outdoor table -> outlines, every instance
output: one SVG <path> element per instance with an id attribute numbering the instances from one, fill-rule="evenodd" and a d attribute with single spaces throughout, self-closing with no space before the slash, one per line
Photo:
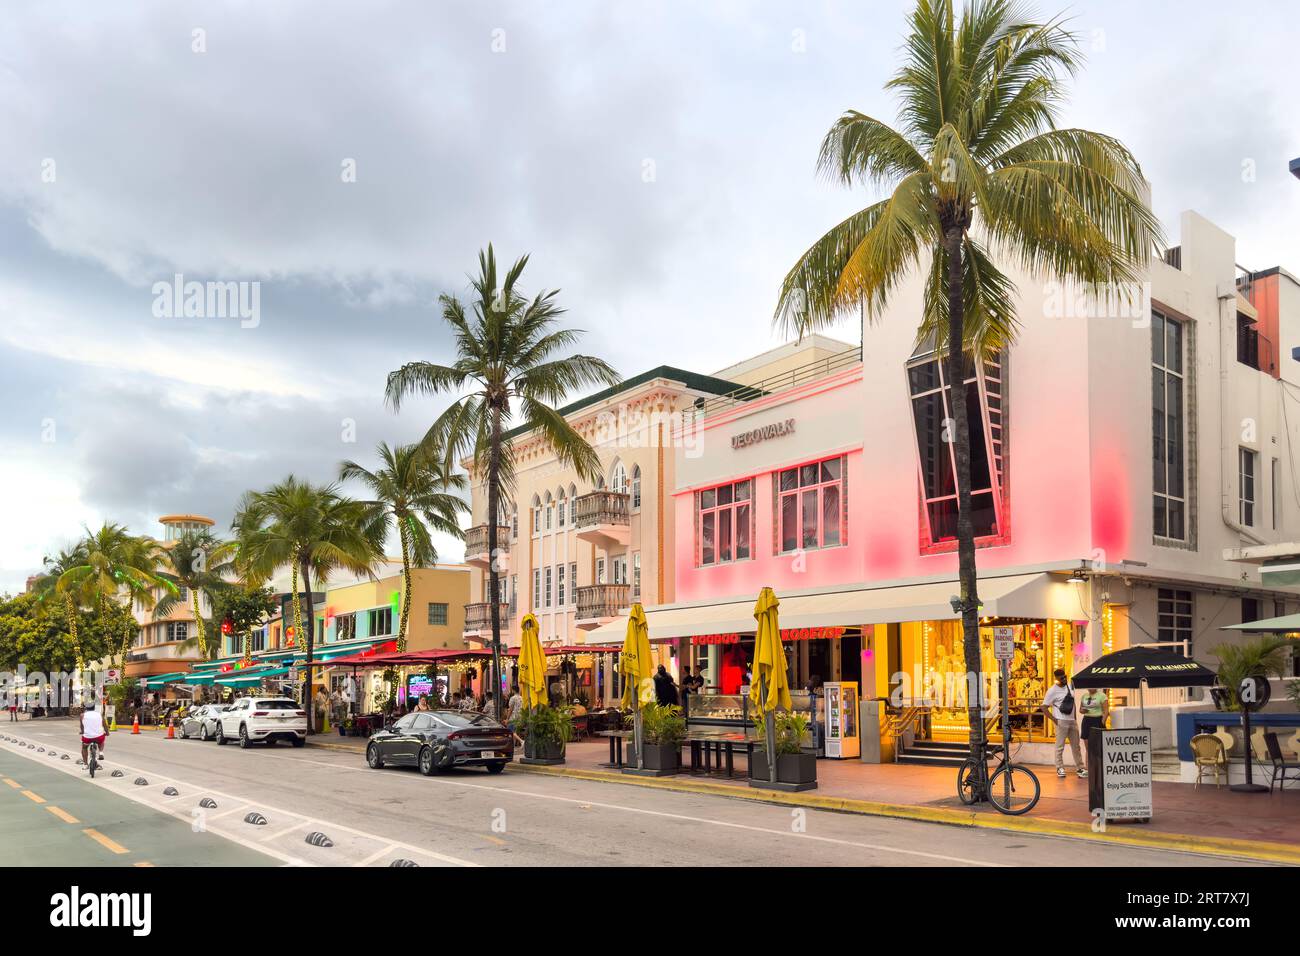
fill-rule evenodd
<path id="1" fill-rule="evenodd" d="M 597 736 L 607 737 L 609 739 L 610 755 L 609 762 L 599 765 L 606 768 L 621 769 L 624 765 L 623 741 L 631 736 L 631 732 L 624 730 L 598 731 Z"/>

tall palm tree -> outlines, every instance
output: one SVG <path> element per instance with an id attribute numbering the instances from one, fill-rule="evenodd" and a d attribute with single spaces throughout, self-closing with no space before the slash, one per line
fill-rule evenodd
<path id="1" fill-rule="evenodd" d="M 493 662 L 493 694 L 497 713 L 501 713 L 501 659 L 500 578 L 497 562 L 499 518 L 504 497 L 514 490 L 512 440 L 506 431 L 513 418 L 522 431 L 537 432 L 550 445 L 559 462 L 591 481 L 601 472 L 598 455 L 555 409 L 573 391 L 587 386 L 616 384 L 620 377 L 604 360 L 583 354 L 556 355 L 577 343 L 579 331 L 555 327 L 563 312 L 556 300 L 558 290 L 540 292 L 530 300 L 516 288 L 529 256 L 520 257 L 500 280 L 492 245 L 479 255 L 479 275 L 470 279 L 474 297 L 468 307 L 452 295 L 441 295 L 442 316 L 453 331 L 458 356 L 450 366 L 424 361 L 411 362 L 387 376 L 386 399 L 396 412 L 408 396 L 449 392 L 462 393 L 431 425 L 421 445 L 427 453 L 443 452 L 451 460 L 472 453 L 475 480 L 486 480 L 489 565 L 489 606 L 492 628 Z"/>
<path id="2" fill-rule="evenodd" d="M 74 595 L 71 588 L 59 588 L 59 583 L 65 573 L 74 568 L 84 565 L 86 561 L 83 544 L 79 542 L 71 547 L 60 551 L 57 555 L 44 557 L 43 562 L 45 570 L 33 584 L 33 591 L 41 601 L 61 600 L 66 617 L 78 672 L 84 668 L 84 661 L 78 633 L 78 619 L 80 610 L 86 603 L 85 594 Z"/>
<path id="3" fill-rule="evenodd" d="M 822 141 L 819 171 L 845 185 L 863 184 L 885 189 L 888 195 L 835 226 L 805 252 L 784 279 L 775 315 L 776 324 L 801 335 L 862 310 L 870 321 L 882 318 L 893 288 L 914 269 L 924 274 L 925 292 L 918 341 L 932 339 L 946 364 L 948 383 L 963 383 L 965 354 L 985 355 L 1012 341 L 1016 330 L 1015 285 L 994 262 L 1000 258 L 1028 271 L 1132 295 L 1161 232 L 1147 204 L 1141 167 L 1116 138 L 1082 129 L 1056 128 L 1055 112 L 1063 97 L 1063 81 L 1080 67 L 1077 39 L 1057 21 L 1028 22 L 1010 0 L 972 0 L 955 16 L 952 0 L 917 0 L 902 53 L 903 65 L 886 86 L 902 100 L 898 128 L 856 111 L 845 112 Z M 958 491 L 957 541 L 966 670 L 977 677 L 980 670 L 975 536 L 971 516 L 971 454 L 965 389 L 949 385 Z M 970 694 L 968 715 L 973 758 L 981 756 L 985 741 L 977 694 Z"/>
<path id="4" fill-rule="evenodd" d="M 195 622 L 197 646 L 205 658 L 211 657 L 200 601 L 201 592 L 206 592 L 209 597 L 231 586 L 235 571 L 233 559 L 236 548 L 234 543 L 220 540 L 208 530 L 185 532 L 169 546 L 160 550 L 161 565 L 158 575 L 163 584 L 162 592 L 154 608 L 154 618 L 159 619 L 169 615 L 181 600 L 181 589 L 187 589 Z"/>
<path id="5" fill-rule="evenodd" d="M 308 731 L 313 731 L 314 716 L 310 698 L 314 644 L 314 605 L 311 582 L 325 580 L 335 569 L 370 575 L 372 566 L 382 558 L 384 516 L 375 507 L 343 497 L 335 484 L 318 486 L 291 476 L 266 491 L 245 493 L 232 524 L 238 547 L 237 565 L 251 585 L 263 584 L 280 568 L 289 565 L 292 577 L 294 626 L 297 646 L 304 652 L 306 676 L 304 708 L 308 714 Z M 306 596 L 306 618 L 302 614 L 299 581 Z"/>
<path id="6" fill-rule="evenodd" d="M 466 487 L 465 476 L 451 471 L 445 454 L 426 455 L 416 444 L 391 447 L 382 441 L 376 449 L 383 467 L 372 471 L 350 460 L 340 465 L 340 481 L 357 480 L 364 484 L 374 497 L 369 503 L 383 513 L 385 538 L 391 525 L 396 525 L 401 549 L 404 589 L 398 636 L 398 652 L 406 651 L 412 589 L 410 568 L 436 565 L 437 552 L 430 534 L 430 528 L 456 537 L 463 537 L 458 518 L 469 509 L 460 494 Z"/>

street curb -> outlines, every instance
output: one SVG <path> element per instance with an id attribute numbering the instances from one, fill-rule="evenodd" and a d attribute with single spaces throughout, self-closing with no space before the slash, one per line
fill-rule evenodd
<path id="1" fill-rule="evenodd" d="M 510 769 L 530 773 L 691 793 L 699 793 L 763 803 L 805 807 L 829 811 L 984 829 L 1086 840 L 1138 848 L 1168 850 L 1273 864 L 1300 866 L 1300 846 L 1220 837 L 1203 837 L 1138 830 L 1114 825 L 1105 833 L 1095 832 L 1088 824 L 990 814 L 976 811 L 888 803 L 804 793 L 789 793 L 742 788 L 730 785 L 671 777 L 653 778 L 601 771 L 524 765 L 513 763 Z"/>

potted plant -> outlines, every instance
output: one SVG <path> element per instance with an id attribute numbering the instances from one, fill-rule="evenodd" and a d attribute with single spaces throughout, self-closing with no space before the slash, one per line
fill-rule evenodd
<path id="1" fill-rule="evenodd" d="M 1238 693 L 1246 678 L 1266 679 L 1283 675 L 1287 658 L 1286 650 L 1294 644 L 1289 639 L 1269 636 L 1264 636 L 1244 643 L 1219 645 L 1211 651 L 1220 660 L 1217 675 L 1220 685 L 1211 691 L 1217 706 L 1226 711 L 1239 711 L 1243 709 Z"/>
<path id="2" fill-rule="evenodd" d="M 675 774 L 681 769 L 680 748 L 687 731 L 687 723 L 680 706 L 649 703 L 642 706 L 641 711 L 644 752 L 644 771 L 658 776 Z M 624 772 L 643 772 L 636 768 L 636 758 L 634 748 L 628 766 Z M 634 726 L 634 715 L 629 714 L 624 720 L 629 727 Z"/>
<path id="3" fill-rule="evenodd" d="M 778 711 L 773 715 L 775 730 L 774 747 L 776 755 L 776 784 L 771 783 L 767 757 L 765 721 L 758 721 L 759 744 L 753 750 L 749 772 L 751 786 L 770 787 L 785 790 L 806 790 L 816 788 L 816 754 L 802 750 L 802 744 L 809 728 L 809 716 L 801 712 Z"/>
<path id="4" fill-rule="evenodd" d="M 521 718 L 518 731 L 525 741 L 525 756 L 521 763 L 551 765 L 564 763 L 566 743 L 573 737 L 572 714 L 571 708 L 542 705 L 525 712 Z"/>

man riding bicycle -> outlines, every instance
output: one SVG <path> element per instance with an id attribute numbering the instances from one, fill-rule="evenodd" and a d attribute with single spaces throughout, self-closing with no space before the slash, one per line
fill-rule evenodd
<path id="1" fill-rule="evenodd" d="M 81 751 L 82 765 L 88 765 L 88 746 L 92 743 L 97 745 L 99 755 L 102 757 L 105 747 L 105 742 L 108 731 L 104 723 L 102 714 L 96 709 L 96 702 L 92 700 L 87 704 L 80 717 Z"/>

